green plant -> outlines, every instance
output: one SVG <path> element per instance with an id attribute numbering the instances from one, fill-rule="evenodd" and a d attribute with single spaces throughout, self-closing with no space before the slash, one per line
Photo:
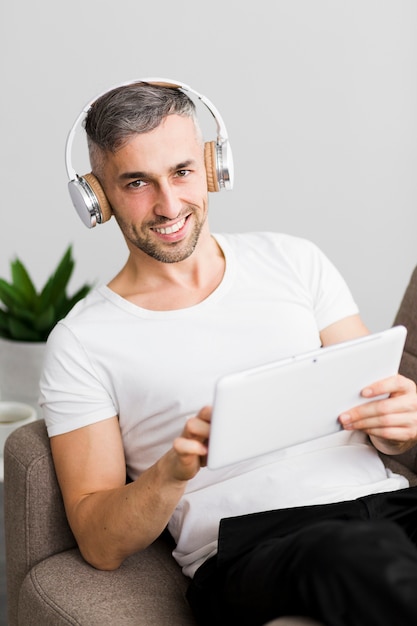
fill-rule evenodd
<path id="1" fill-rule="evenodd" d="M 0 278 L 0 336 L 10 340 L 30 342 L 45 342 L 54 325 L 67 314 L 73 306 L 91 290 L 91 285 L 85 284 L 72 296 L 67 296 L 67 286 L 73 271 L 75 263 L 72 256 L 72 246 L 70 245 L 63 256 L 54 272 L 49 278 L 41 291 L 37 291 L 27 270 L 17 257 L 10 265 L 11 269 L 12 283 Z"/>

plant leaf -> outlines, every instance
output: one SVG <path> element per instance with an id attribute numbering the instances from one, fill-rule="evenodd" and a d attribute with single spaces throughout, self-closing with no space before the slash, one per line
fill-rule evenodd
<path id="1" fill-rule="evenodd" d="M 49 277 L 40 294 L 38 297 L 37 308 L 37 312 L 41 312 L 47 308 L 49 304 L 51 299 L 52 281 L 52 277 Z"/>
<path id="2" fill-rule="evenodd" d="M 34 312 L 26 308 L 16 307 L 13 312 L 9 312 L 8 316 L 9 320 L 11 318 L 17 319 L 30 326 L 33 326 L 36 315 Z"/>
<path id="3" fill-rule="evenodd" d="M 8 320 L 9 318 L 7 314 L 0 308 L 0 336 L 4 336 L 5 335 L 1 335 L 1 331 L 7 331 L 8 333 Z"/>
<path id="4" fill-rule="evenodd" d="M 11 271 L 13 284 L 19 291 L 25 299 L 27 306 L 33 310 L 34 310 L 37 294 L 35 287 L 31 278 L 30 277 L 28 272 L 19 259 L 17 259 L 11 263 Z"/>
<path id="5" fill-rule="evenodd" d="M 39 333 L 28 327 L 25 324 L 18 320 L 10 317 L 9 322 L 9 326 L 10 336 L 13 340 L 33 342 L 31 341 L 43 341 L 42 337 Z"/>
<path id="6" fill-rule="evenodd" d="M 47 304 L 56 304 L 57 299 L 61 297 L 64 292 L 65 295 L 66 288 L 74 268 L 74 262 L 72 258 L 72 247 L 70 244 L 59 263 L 57 269 L 49 278 L 41 294 L 41 301 Z"/>
<path id="7" fill-rule="evenodd" d="M 90 285 L 86 284 L 82 287 L 71 297 L 67 297 L 66 290 L 75 265 L 72 255 L 72 246 L 69 245 L 58 265 L 55 272 L 49 277 L 40 293 L 37 292 L 28 272 L 21 261 L 17 259 L 11 264 L 13 283 L 0 279 L 0 336 L 18 341 L 25 341 L 36 342 L 45 341 L 57 322 L 65 316 L 81 298 L 85 297 L 91 289 Z"/>
<path id="8" fill-rule="evenodd" d="M 33 323 L 33 326 L 36 331 L 43 332 L 47 331 L 49 335 L 49 333 L 52 328 L 55 324 L 56 316 L 55 312 L 55 308 L 51 305 L 44 311 L 40 315 L 36 317 Z"/>
<path id="9" fill-rule="evenodd" d="M 13 311 L 15 307 L 26 307 L 25 297 L 21 294 L 19 289 L 0 278 L 0 299 L 4 304 L 7 308 Z"/>

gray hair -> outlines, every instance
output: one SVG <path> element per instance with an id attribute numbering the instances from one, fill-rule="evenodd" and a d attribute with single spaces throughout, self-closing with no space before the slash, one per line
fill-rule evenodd
<path id="1" fill-rule="evenodd" d="M 142 82 L 118 87 L 113 89 L 101 96 L 91 105 L 84 122 L 88 143 L 91 165 L 96 169 L 100 167 L 106 152 L 114 153 L 126 143 L 132 135 L 149 132 L 156 128 L 167 115 L 176 114 L 192 118 L 198 130 L 195 104 L 181 89 Z"/>

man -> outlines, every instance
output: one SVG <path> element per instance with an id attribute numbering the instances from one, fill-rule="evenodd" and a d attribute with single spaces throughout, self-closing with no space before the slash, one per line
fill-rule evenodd
<path id="1" fill-rule="evenodd" d="M 89 109 L 85 123 L 93 173 L 99 180 L 129 249 L 128 262 L 109 284 L 94 291 L 51 333 L 42 382 L 42 401 L 56 469 L 70 524 L 84 558 L 97 569 L 117 569 L 127 556 L 148 546 L 167 526 L 176 541 L 175 558 L 192 581 L 188 598 L 201 624 L 262 624 L 283 614 L 306 614 L 332 625 L 415 624 L 417 619 L 417 551 L 412 539 L 417 517 L 415 492 L 404 478 L 386 472 L 376 450 L 396 455 L 417 442 L 417 400 L 415 384 L 400 375 L 378 382 L 362 392 L 371 402 L 340 416 L 342 432 L 216 471 L 205 468 L 214 382 L 222 374 L 367 334 L 349 290 L 335 268 L 311 242 L 279 234 L 211 235 L 208 223 L 207 183 L 202 139 L 191 100 L 179 89 L 139 83 L 117 88 L 100 97 Z M 390 398 L 371 401 L 381 393 Z"/>

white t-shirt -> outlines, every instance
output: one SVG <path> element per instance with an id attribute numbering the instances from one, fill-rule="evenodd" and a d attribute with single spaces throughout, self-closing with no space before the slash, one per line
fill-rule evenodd
<path id="1" fill-rule="evenodd" d="M 212 401 L 215 381 L 221 375 L 311 350 L 320 346 L 320 331 L 335 322 L 358 312 L 349 290 L 338 272 L 314 244 L 288 235 L 265 233 L 215 235 L 226 259 L 225 275 L 217 289 L 201 303 L 185 309 L 154 312 L 134 305 L 103 286 L 93 291 L 59 323 L 49 337 L 44 371 L 41 382 L 41 402 L 50 437 L 118 415 L 124 445 L 128 475 L 134 480 L 171 447 L 173 439 L 180 434 L 186 420 Z M 218 470 L 202 469 L 188 486 L 169 523 L 169 529 L 177 543 L 174 555 L 186 574 L 192 576 L 199 565 L 216 552 L 218 527 L 220 518 L 272 509 L 345 500 L 371 493 L 394 490 L 408 485 L 406 479 L 388 472 L 365 436 L 354 432 L 342 432 Z"/>

